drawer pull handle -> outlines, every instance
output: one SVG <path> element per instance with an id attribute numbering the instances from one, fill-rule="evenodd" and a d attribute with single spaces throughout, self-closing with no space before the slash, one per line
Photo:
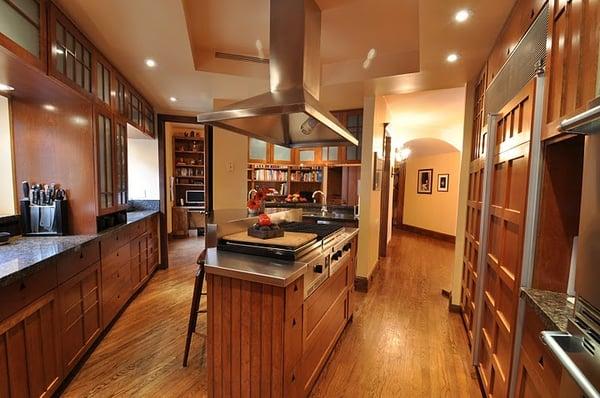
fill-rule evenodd
<path id="1" fill-rule="evenodd" d="M 293 318 L 292 322 L 292 326 L 296 326 L 297 323 L 295 318 Z"/>
<path id="2" fill-rule="evenodd" d="M 79 256 L 80 259 L 83 259 L 84 256 L 82 251 Z"/>
<path id="3" fill-rule="evenodd" d="M 24 282 L 21 282 L 19 289 L 22 291 L 23 290 L 27 287 L 26 286 Z"/>
<path id="4" fill-rule="evenodd" d="M 540 357 L 540 358 L 538 362 L 541 367 L 543 368 L 544 366 L 544 359 L 543 355 L 541 356 Z"/>
<path id="5" fill-rule="evenodd" d="M 298 291 L 298 287 L 296 283 L 294 286 L 294 292 L 297 292 Z"/>
<path id="6" fill-rule="evenodd" d="M 292 383 L 296 381 L 296 379 L 295 374 L 292 374 L 292 378 L 291 379 Z"/>

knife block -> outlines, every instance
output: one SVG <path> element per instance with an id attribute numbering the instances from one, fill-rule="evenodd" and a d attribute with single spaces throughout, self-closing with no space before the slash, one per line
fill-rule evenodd
<path id="1" fill-rule="evenodd" d="M 32 205 L 28 199 L 20 200 L 22 236 L 61 236 L 66 234 L 68 229 L 67 208 L 67 200 L 57 200 L 51 205 Z"/>

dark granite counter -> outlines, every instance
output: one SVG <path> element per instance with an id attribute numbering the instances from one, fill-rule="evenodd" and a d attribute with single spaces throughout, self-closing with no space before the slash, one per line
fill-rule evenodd
<path id="1" fill-rule="evenodd" d="M 285 208 L 292 208 L 313 209 L 320 210 L 323 205 L 319 203 L 299 202 L 268 202 L 264 205 L 268 208 L 272 207 Z M 354 212 L 354 206 L 344 205 L 338 205 L 328 204 L 327 208 L 331 210 L 340 210 L 350 212 Z"/>
<path id="2" fill-rule="evenodd" d="M 559 331 L 566 332 L 568 317 L 573 314 L 573 304 L 567 301 L 567 294 L 530 288 L 522 288 L 521 295 L 525 300 L 527 305 L 534 309 L 548 330 Z"/>
<path id="3" fill-rule="evenodd" d="M 75 235 L 55 237 L 25 237 L 19 236 L 11 237 L 8 244 L 0 246 L 0 287 L 8 285 L 16 279 L 31 274 L 56 256 L 65 253 L 93 240 L 107 233 L 112 232 L 129 224 L 139 221 L 158 212 L 154 210 L 145 210 L 143 211 L 136 211 L 127 213 L 127 223 L 117 226 L 98 234 L 86 235 Z"/>

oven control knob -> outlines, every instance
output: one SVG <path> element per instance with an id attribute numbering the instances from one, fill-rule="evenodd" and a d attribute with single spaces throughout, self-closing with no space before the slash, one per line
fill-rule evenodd
<path id="1" fill-rule="evenodd" d="M 316 265 L 315 265 L 313 269 L 315 273 L 323 273 L 323 265 L 319 264 L 318 264 Z"/>

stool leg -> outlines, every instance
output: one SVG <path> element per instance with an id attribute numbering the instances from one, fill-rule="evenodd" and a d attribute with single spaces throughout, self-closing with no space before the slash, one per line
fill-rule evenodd
<path id="1" fill-rule="evenodd" d="M 197 320 L 197 315 L 200 304 L 200 300 L 203 282 L 204 274 L 203 270 L 197 273 L 195 280 L 193 294 L 187 333 L 184 353 L 183 362 L 183 366 L 187 368 L 188 359 L 190 348 L 192 335 L 195 331 Z"/>

